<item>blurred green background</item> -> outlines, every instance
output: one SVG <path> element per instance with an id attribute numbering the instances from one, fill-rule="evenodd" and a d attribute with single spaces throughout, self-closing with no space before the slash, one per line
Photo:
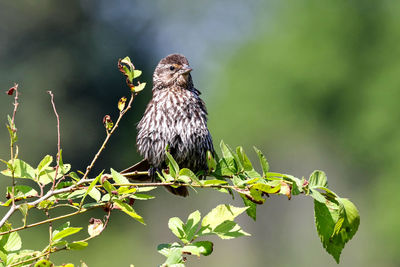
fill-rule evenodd
<path id="1" fill-rule="evenodd" d="M 180 1 L 55 1 L 12 1 L 0 0 L 0 89 L 5 92 L 15 82 L 20 84 L 20 105 L 16 120 L 19 137 L 20 157 L 35 166 L 45 154 L 56 155 L 56 123 L 47 91 L 52 89 L 61 119 L 62 144 L 64 162 L 72 163 L 73 169 L 83 170 L 89 163 L 104 138 L 103 115 L 110 114 L 115 120 L 117 113 L 116 103 L 121 96 L 130 94 L 116 66 L 117 59 L 129 55 L 136 66 L 144 71 L 143 81 L 151 82 L 152 72 L 160 59 L 170 53 L 177 52 L 186 55 L 194 69 L 193 78 L 196 86 L 202 93 L 209 110 L 209 127 L 217 147 L 221 139 L 232 146 L 243 145 L 254 161 L 253 144 L 264 151 L 273 170 L 307 177 L 315 168 L 327 172 L 330 187 L 342 196 L 349 197 L 358 206 L 361 216 L 361 225 L 354 239 L 347 244 L 341 258 L 341 266 L 400 266 L 399 196 L 400 109 L 398 102 L 400 98 L 400 3 L 393 1 L 328 1 L 306 0 L 288 2 L 282 1 L 199 1 L 195 3 Z M 256 223 L 244 215 L 238 220 L 242 227 L 254 236 L 228 241 L 215 240 L 214 252 L 210 257 L 190 258 L 189 266 L 337 266 L 332 257 L 324 251 L 315 230 L 312 200 L 300 195 L 289 202 L 283 197 L 272 197 L 259 209 Z M 164 260 L 156 250 L 157 244 L 175 240 L 167 226 L 168 218 L 175 216 L 185 217 L 197 208 L 204 214 L 220 203 L 242 204 L 239 200 L 211 191 L 201 190 L 186 199 L 175 197 L 160 189 L 155 200 L 135 203 L 135 208 L 147 221 L 146 227 L 120 213 L 113 214 L 109 228 L 85 250 L 77 252 L 62 252 L 51 257 L 58 263 L 84 261 L 90 266 L 155 266 Z M 150 85 L 139 96 L 96 166 L 93 175 L 105 168 L 122 169 L 139 159 L 135 146 L 136 126 L 151 95 Z M 22 231 L 25 248 L 42 249 L 47 240 L 47 228 Z M 5 124 L 7 115 L 12 112 L 11 98 L 4 93 L 0 97 L 0 116 Z M 0 158 L 8 159 L 8 134 L 5 127 L 0 132 Z M 73 224 L 84 224 L 93 216 L 101 218 L 104 213 L 97 211 L 74 219 Z M 0 184 L 2 193 L 11 180 L 1 176 Z M 21 223 L 17 214 L 13 222 Z"/>

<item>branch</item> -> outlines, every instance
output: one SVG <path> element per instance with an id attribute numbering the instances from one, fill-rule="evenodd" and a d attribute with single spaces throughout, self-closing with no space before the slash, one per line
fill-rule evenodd
<path id="1" fill-rule="evenodd" d="M 56 178 L 58 173 L 59 167 L 61 146 L 60 141 L 60 125 L 59 116 L 56 109 L 54 101 L 54 96 L 52 92 L 50 91 L 46 91 L 50 94 L 51 98 L 51 101 L 54 112 L 56 116 L 57 122 L 57 156 L 56 160 L 57 162 L 55 172 L 55 176 L 53 181 L 52 190 L 56 189 L 55 188 L 56 182 Z"/>
<path id="2" fill-rule="evenodd" d="M 115 131 L 118 126 L 120 121 L 124 115 L 131 107 L 131 105 L 136 95 L 136 93 L 132 92 L 131 95 L 130 99 L 126 108 L 120 112 L 119 116 L 115 124 L 109 133 L 107 130 L 107 135 L 103 143 L 90 164 L 87 168 L 85 173 L 82 179 L 86 179 L 90 171 L 93 167 L 98 158 L 105 148 L 111 136 Z"/>
<path id="3" fill-rule="evenodd" d="M 35 206 L 41 202 L 57 194 L 63 193 L 74 190 L 82 184 L 91 182 L 95 179 L 87 179 L 87 176 L 102 152 L 103 152 L 111 136 L 117 128 L 122 118 L 125 114 L 131 107 L 131 105 L 137 93 L 131 92 L 131 96 L 127 106 L 125 109 L 121 110 L 118 119 L 113 127 L 110 132 L 107 132 L 107 135 L 102 145 L 94 157 L 92 161 L 88 167 L 85 173 L 81 179 L 77 184 L 69 186 L 69 187 L 56 190 L 53 188 L 44 195 L 38 199 L 34 201 L 27 203 L 31 208 Z M 4 224 L 11 216 L 21 205 L 12 205 L 11 207 L 4 217 L 0 220 L 0 226 L 1 228 Z M 55 111 L 57 117 L 58 129 L 59 131 L 59 122 L 58 115 L 55 110 L 54 101 L 52 101 L 53 107 Z M 3 232 L 5 233 L 0 233 L 0 236 L 5 234 L 8 232 Z M 52 94 L 49 90 L 49 93 L 52 97 Z M 58 160 L 57 165 L 58 167 Z"/>

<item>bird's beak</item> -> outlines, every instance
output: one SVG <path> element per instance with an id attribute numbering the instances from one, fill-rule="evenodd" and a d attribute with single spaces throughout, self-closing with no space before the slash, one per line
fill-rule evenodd
<path id="1" fill-rule="evenodd" d="M 186 64 L 182 66 L 181 71 L 180 69 L 181 74 L 187 74 L 191 72 L 192 70 L 192 69 L 188 64 L 187 66 Z"/>

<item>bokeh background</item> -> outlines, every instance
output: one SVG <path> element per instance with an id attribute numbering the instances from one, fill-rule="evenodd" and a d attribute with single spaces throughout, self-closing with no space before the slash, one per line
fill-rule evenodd
<path id="1" fill-rule="evenodd" d="M 130 94 L 116 66 L 118 59 L 128 55 L 144 73 L 141 80 L 151 83 L 152 72 L 160 58 L 177 51 L 186 55 L 194 69 L 193 76 L 196 87 L 201 90 L 209 111 L 209 126 L 217 147 L 221 139 L 232 146 L 242 145 L 254 161 L 253 144 L 264 151 L 273 170 L 307 177 L 315 168 L 327 172 L 330 187 L 344 197 L 349 197 L 358 206 L 361 216 L 359 232 L 345 247 L 341 259 L 341 266 L 400 266 L 399 196 L 400 101 L 400 3 L 393 1 L 321 1 L 315 0 L 287 1 L 130 1 L 126 0 L 108 1 L 12 1 L 0 0 L 0 89 L 5 92 L 15 82 L 20 84 L 20 105 L 16 120 L 19 136 L 20 157 L 35 166 L 45 154 L 56 155 L 56 123 L 47 91 L 52 89 L 61 119 L 63 158 L 77 170 L 84 170 L 104 138 L 102 119 L 106 113 L 116 119 L 118 98 Z M 300 195 L 289 201 L 283 197 L 274 197 L 258 208 L 258 217 L 256 222 L 245 216 L 238 219 L 242 227 L 254 236 L 229 241 L 215 240 L 214 252 L 210 257 L 190 258 L 189 266 L 337 266 L 332 257 L 324 251 L 315 230 L 312 200 Z M 92 240 L 86 250 L 74 252 L 62 252 L 51 257 L 58 263 L 84 261 L 90 266 L 155 266 L 165 260 L 156 250 L 157 244 L 175 240 L 167 226 L 168 218 L 175 216 L 185 217 L 197 208 L 204 214 L 220 203 L 241 204 L 239 200 L 211 191 L 192 192 L 189 198 L 181 199 L 159 189 L 155 200 L 137 203 L 134 209 L 146 219 L 147 226 L 143 226 L 121 213 L 115 212 L 109 227 L 99 238 Z M 105 168 L 123 169 L 139 159 L 135 146 L 136 126 L 151 96 L 150 85 L 139 96 L 96 166 L 93 175 Z M 22 231 L 25 248 L 42 249 L 47 240 L 47 229 L 43 228 Z M 7 114 L 12 113 L 11 96 L 0 94 L 0 116 L 4 126 Z M 0 132 L 0 158 L 8 159 L 8 134 L 5 126 Z M 103 213 L 98 211 L 75 218 L 73 224 L 85 224 L 91 216 L 102 217 Z M 11 180 L 1 176 L 0 185 L 2 193 Z M 21 223 L 17 214 L 13 223 Z"/>

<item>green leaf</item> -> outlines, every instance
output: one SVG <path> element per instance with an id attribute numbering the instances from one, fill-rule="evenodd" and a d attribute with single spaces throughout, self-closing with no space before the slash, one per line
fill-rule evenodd
<path id="1" fill-rule="evenodd" d="M 185 168 L 184 168 L 179 171 L 179 177 L 184 176 L 189 177 L 191 181 L 192 181 L 200 185 L 201 183 L 197 176 L 189 169 Z"/>
<path id="2" fill-rule="evenodd" d="M 354 204 L 347 199 L 342 198 L 338 198 L 334 201 L 328 201 L 324 204 L 315 200 L 314 205 L 315 220 L 317 231 L 323 245 L 327 252 L 333 256 L 337 263 L 339 263 L 341 251 L 342 251 L 345 245 L 354 235 L 358 230 L 360 219 L 358 211 Z"/>
<path id="3" fill-rule="evenodd" d="M 238 165 L 236 161 L 233 153 L 231 149 L 222 141 L 221 140 L 220 146 L 223 157 L 222 159 L 221 157 L 222 165 L 226 165 L 226 167 L 233 173 L 231 174 L 236 174 L 238 171 Z"/>
<path id="4" fill-rule="evenodd" d="M 84 241 L 74 241 L 76 242 L 69 243 L 67 244 L 67 248 L 71 250 L 80 250 L 85 249 L 88 245 L 88 243 Z"/>
<path id="5" fill-rule="evenodd" d="M 181 219 L 177 217 L 172 217 L 174 218 L 170 218 L 168 222 L 168 226 L 174 235 L 178 237 L 179 239 L 183 239 L 185 236 L 184 228 L 184 224 Z"/>
<path id="6" fill-rule="evenodd" d="M 53 160 L 53 157 L 50 155 L 46 155 L 41 161 L 38 165 L 37 168 L 37 176 L 39 176 L 39 175 L 42 171 L 43 170 L 49 167 Z"/>
<path id="7" fill-rule="evenodd" d="M 263 172 L 263 176 L 267 176 L 266 175 L 269 171 L 269 164 L 266 158 L 260 150 L 255 147 L 254 148 L 254 149 L 257 154 L 259 158 L 260 164 L 262 168 Z"/>
<path id="8" fill-rule="evenodd" d="M 247 215 L 253 219 L 255 222 L 256 220 L 256 209 L 257 205 L 246 197 L 246 195 L 242 194 L 240 194 L 241 197 L 246 207 L 248 207 L 248 209 L 246 211 Z"/>
<path id="9" fill-rule="evenodd" d="M 140 70 L 133 70 L 133 77 L 134 79 L 140 77 L 142 73 L 142 71 Z"/>
<path id="10" fill-rule="evenodd" d="M 280 190 L 281 186 L 281 184 L 280 183 L 274 186 L 273 186 L 269 184 L 258 183 L 251 185 L 250 189 L 255 189 L 259 190 L 263 192 L 272 194 L 276 193 Z"/>
<path id="11" fill-rule="evenodd" d="M 4 245 L 2 247 L 2 249 L 8 252 L 20 250 L 22 246 L 22 241 L 18 233 L 17 232 L 13 232 L 9 234 L 8 233 L 6 238 L 5 236 L 6 241 Z M 1 240 L 2 241 L 3 241 L 4 236 Z M 2 244 L 0 244 L 0 249 L 1 247 Z M 4 242 L 0 242 L 2 243 Z"/>
<path id="12" fill-rule="evenodd" d="M 101 197 L 101 193 L 97 188 L 93 187 L 91 191 L 88 192 L 88 195 L 92 198 L 97 201 L 100 201 Z"/>
<path id="13" fill-rule="evenodd" d="M 244 212 L 247 208 L 247 207 L 243 208 L 235 207 L 231 205 L 222 205 L 224 204 L 219 205 L 210 211 L 203 219 L 201 225 L 204 226 L 208 226 L 212 228 L 213 229 L 217 226 L 223 222 L 227 220 L 233 221 L 237 216 Z"/>
<path id="14" fill-rule="evenodd" d="M 117 206 L 124 212 L 136 220 L 145 225 L 143 218 L 135 212 L 135 211 L 131 206 L 124 202 L 120 200 L 113 200 L 113 203 Z"/>
<path id="15" fill-rule="evenodd" d="M 175 175 L 179 173 L 179 167 L 177 163 L 170 153 L 167 151 L 165 151 L 165 153 L 167 157 L 167 162 L 169 169 L 169 174 L 173 177 L 175 178 L 177 176 Z"/>
<path id="16" fill-rule="evenodd" d="M 205 256 L 206 256 L 210 255 L 213 251 L 213 243 L 209 241 L 199 241 L 194 243 L 193 242 L 192 246 L 196 246 L 196 247 L 200 248 L 200 253 Z"/>
<path id="17" fill-rule="evenodd" d="M 197 209 L 196 211 L 192 213 L 189 215 L 185 225 L 183 227 L 184 229 L 186 242 L 191 242 L 194 238 L 200 224 L 201 215 L 199 211 Z"/>
<path id="18" fill-rule="evenodd" d="M 228 184 L 228 182 L 224 180 L 213 179 L 211 180 L 201 180 L 201 184 L 204 185 L 217 185 Z"/>
<path id="19" fill-rule="evenodd" d="M 228 239 L 249 234 L 241 230 L 240 226 L 236 224 L 233 220 L 247 209 L 247 207 L 243 208 L 240 208 L 229 205 L 219 205 L 206 215 L 203 219 L 201 223 L 202 229 L 198 235 L 211 234 L 217 234 L 220 238 L 224 239 Z"/>
<path id="20" fill-rule="evenodd" d="M 230 239 L 242 236 L 249 236 L 251 235 L 245 232 L 244 232 L 238 224 L 232 221 L 228 220 L 226 220 L 215 228 L 213 231 L 215 233 L 222 239 Z"/>
<path id="21" fill-rule="evenodd" d="M 241 163 L 245 171 L 249 171 L 253 170 L 253 168 L 252 164 L 245 153 L 242 147 L 240 146 L 236 148 L 236 152 L 238 156 L 239 160 Z"/>
<path id="22" fill-rule="evenodd" d="M 133 194 L 131 195 L 130 196 L 130 197 L 138 200 L 147 200 L 154 199 L 155 197 L 151 195 L 143 194 Z"/>
<path id="23" fill-rule="evenodd" d="M 12 165 L 14 167 L 12 167 L 14 171 L 14 177 L 17 178 L 34 179 L 35 175 L 35 169 L 32 167 L 27 163 L 22 160 L 18 159 L 14 159 L 14 161 Z M 9 169 L 5 169 L 7 170 L 3 170 L 1 173 L 6 176 L 12 177 L 12 171 Z M 11 160 L 8 162 L 11 163 Z"/>
<path id="24" fill-rule="evenodd" d="M 78 181 L 80 180 L 80 178 L 77 173 L 73 172 L 70 172 L 69 175 L 73 180 Z"/>
<path id="25" fill-rule="evenodd" d="M 93 190 L 96 184 L 97 184 L 101 177 L 104 171 L 102 171 L 91 183 L 83 196 L 80 203 L 80 207 L 82 206 L 87 195 L 91 193 L 92 194 L 91 196 L 97 201 L 99 200 L 101 196 L 100 192 L 96 191 L 98 192 L 98 195 L 95 190 L 94 192 Z"/>
<path id="26" fill-rule="evenodd" d="M 14 192 L 15 198 L 20 199 L 24 199 L 28 197 L 37 196 L 38 196 L 38 192 L 31 187 L 26 185 L 16 185 L 14 188 Z M 7 187 L 7 192 L 12 198 L 12 187 Z"/>
<path id="27" fill-rule="evenodd" d="M 149 186 L 145 187 L 140 187 L 136 188 L 136 192 L 146 192 L 151 191 L 155 189 L 157 189 L 157 187 L 155 186 Z"/>
<path id="28" fill-rule="evenodd" d="M 52 167 L 50 166 L 44 169 L 39 173 L 38 180 L 41 184 L 45 185 L 50 183 L 53 182 L 55 175 L 55 171 L 56 171 L 55 167 Z M 71 165 L 69 164 L 63 164 L 63 168 L 59 167 L 59 168 L 56 179 L 59 179 L 69 172 L 70 168 L 71 170 Z"/>
<path id="29" fill-rule="evenodd" d="M 310 175 L 309 182 L 309 186 L 310 188 L 317 187 L 328 187 L 326 174 L 322 171 L 316 170 Z"/>
<path id="30" fill-rule="evenodd" d="M 83 228 L 81 227 L 67 227 L 56 233 L 52 238 L 53 242 L 54 241 L 60 240 L 66 237 L 76 233 L 80 231 Z"/>
<path id="31" fill-rule="evenodd" d="M 109 181 L 105 180 L 102 185 L 103 185 L 104 189 L 106 189 L 106 190 L 109 194 L 111 197 L 113 194 L 113 192 L 119 192 L 116 189 Z"/>
<path id="32" fill-rule="evenodd" d="M 111 173 L 112 177 L 115 182 L 115 183 L 120 184 L 128 184 L 130 183 L 128 179 L 118 172 L 111 168 Z"/>
<path id="33" fill-rule="evenodd" d="M 190 245 L 187 245 L 183 247 L 181 251 L 183 253 L 187 253 L 185 254 L 200 256 L 201 252 L 201 249 L 199 247 Z"/>
<path id="34" fill-rule="evenodd" d="M 326 199 L 320 192 L 315 189 L 309 189 L 309 193 L 307 193 L 317 201 L 324 204 L 327 200 Z"/>
<path id="35" fill-rule="evenodd" d="M 146 84 L 145 82 L 141 83 L 140 83 L 136 86 L 134 86 L 134 92 L 139 92 L 143 90 L 145 88 Z"/>
<path id="36" fill-rule="evenodd" d="M 209 151 L 207 151 L 207 163 L 209 171 L 211 172 L 215 170 L 216 170 L 217 166 L 216 160 L 214 158 L 211 152 Z"/>
<path id="37" fill-rule="evenodd" d="M 179 265 L 183 263 L 182 252 L 182 246 L 176 242 L 172 244 L 162 244 L 158 245 L 157 249 L 159 253 L 163 255 L 168 258 L 167 259 L 162 266 L 172 266 L 176 267 L 181 266 L 185 266 L 183 265 Z"/>

